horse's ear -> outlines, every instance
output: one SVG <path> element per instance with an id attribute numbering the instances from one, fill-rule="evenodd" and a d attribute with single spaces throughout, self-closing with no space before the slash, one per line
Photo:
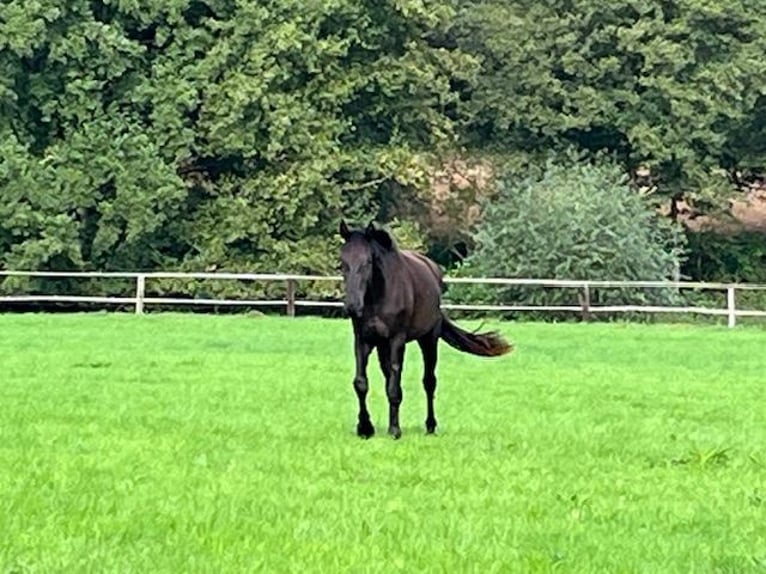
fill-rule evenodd
<path id="1" fill-rule="evenodd" d="M 391 250 L 393 246 L 393 239 L 387 231 L 376 227 L 373 221 L 366 228 L 366 234 L 368 238 L 375 241 L 386 250 Z"/>
<path id="2" fill-rule="evenodd" d="M 341 220 L 341 221 L 339 225 L 339 231 L 340 235 L 344 240 L 348 240 L 351 234 L 350 230 L 347 225 L 345 221 L 346 220 Z"/>

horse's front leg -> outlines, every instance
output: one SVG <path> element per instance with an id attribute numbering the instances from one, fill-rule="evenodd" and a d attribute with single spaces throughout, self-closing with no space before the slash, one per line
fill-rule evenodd
<path id="1" fill-rule="evenodd" d="M 369 413 L 366 404 L 366 397 L 368 390 L 367 367 L 369 356 L 372 350 L 372 346 L 366 342 L 358 335 L 355 335 L 355 342 L 356 373 L 354 378 L 353 385 L 358 399 L 359 407 L 357 430 L 358 437 L 369 438 L 374 435 L 374 427 L 371 422 Z"/>
<path id="2" fill-rule="evenodd" d="M 378 350 L 381 368 L 386 379 L 386 391 L 389 404 L 389 426 L 388 433 L 396 439 L 401 438 L 401 429 L 399 423 L 399 410 L 402 399 L 401 379 L 405 352 L 405 341 L 401 338 L 396 338 L 391 340 L 386 344 L 378 347 Z"/>

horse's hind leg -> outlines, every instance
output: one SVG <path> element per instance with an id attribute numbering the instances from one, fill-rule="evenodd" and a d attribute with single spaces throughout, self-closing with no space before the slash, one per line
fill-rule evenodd
<path id="1" fill-rule="evenodd" d="M 431 434 L 435 432 L 437 424 L 434 412 L 434 398 L 437 382 L 435 371 L 438 357 L 438 337 L 435 331 L 432 332 L 419 339 L 418 342 L 422 352 L 424 365 L 423 386 L 426 394 L 427 404 L 427 417 L 425 423 L 427 433 Z"/>

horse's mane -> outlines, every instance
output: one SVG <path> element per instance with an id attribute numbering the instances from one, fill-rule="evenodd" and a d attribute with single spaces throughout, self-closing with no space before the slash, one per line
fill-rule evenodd
<path id="1" fill-rule="evenodd" d="M 365 229 L 348 230 L 343 223 L 341 234 L 345 233 L 346 240 L 350 242 L 355 241 L 368 245 L 372 253 L 373 271 L 373 288 L 379 294 L 383 292 L 387 274 L 392 272 L 391 265 L 401 261 L 401 252 L 394 237 L 386 230 L 370 223 Z"/>
<path id="2" fill-rule="evenodd" d="M 394 237 L 386 230 L 378 228 L 368 228 L 366 235 L 373 250 L 374 254 L 382 256 L 392 253 L 399 253 L 400 251 L 397 243 Z"/>
<path id="3" fill-rule="evenodd" d="M 399 258 L 401 253 L 395 240 L 387 231 L 371 226 L 364 230 L 352 231 L 349 241 L 356 239 L 367 244 L 372 253 L 372 261 L 373 267 L 371 288 L 373 297 L 377 299 L 383 297 L 390 277 L 395 272 L 392 267 Z"/>

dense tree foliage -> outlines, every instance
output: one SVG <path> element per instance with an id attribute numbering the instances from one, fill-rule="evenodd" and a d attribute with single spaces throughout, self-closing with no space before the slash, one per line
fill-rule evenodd
<path id="1" fill-rule="evenodd" d="M 333 270 L 337 216 L 364 221 L 374 217 L 394 224 L 408 243 L 430 249 L 447 261 L 456 244 L 470 245 L 480 197 L 493 193 L 491 173 L 526 174 L 550 155 L 572 148 L 617 162 L 636 184 L 656 190 L 651 197 L 667 204 L 684 197 L 697 209 L 711 212 L 744 181 L 760 175 L 766 160 L 766 4 L 758 0 L 691 0 L 612 3 L 606 0 L 476 0 L 444 3 L 433 0 L 166 0 L 8 0 L 0 4 L 0 267 L 30 269 L 212 269 L 325 273 Z M 478 178 L 443 176 L 453 166 L 473 161 L 482 168 Z"/>
<path id="2" fill-rule="evenodd" d="M 515 1 L 488 0 L 464 3 L 459 18 L 459 45 L 482 59 L 482 71 L 475 84 L 466 89 L 471 94 L 465 119 L 471 140 L 480 147 L 489 144 L 505 150 L 552 150 L 573 145 L 596 153 L 605 150 L 617 157 L 627 171 L 649 170 L 653 181 L 665 195 L 689 194 L 704 202 L 728 193 L 735 173 L 762 168 L 766 162 L 766 59 L 766 4 L 757 0 L 718 1 L 694 0 L 614 3 L 609 0 Z"/>
<path id="3" fill-rule="evenodd" d="M 62 8 L 59 2 L 5 3 L 0 10 L 2 45 L 0 107 L 2 216 L 0 246 L 6 266 L 25 268 L 45 267 L 150 268 L 157 266 L 199 268 L 215 267 L 326 272 L 330 230 L 341 208 L 360 216 L 373 210 L 379 190 L 394 181 L 404 187 L 421 182 L 425 175 L 420 157 L 451 141 L 451 124 L 442 110 L 451 103 L 450 80 L 465 67 L 456 53 L 430 45 L 451 13 L 415 2 L 360 2 L 340 0 L 310 3 L 245 1 L 149 0 L 110 3 L 74 0 Z"/>

